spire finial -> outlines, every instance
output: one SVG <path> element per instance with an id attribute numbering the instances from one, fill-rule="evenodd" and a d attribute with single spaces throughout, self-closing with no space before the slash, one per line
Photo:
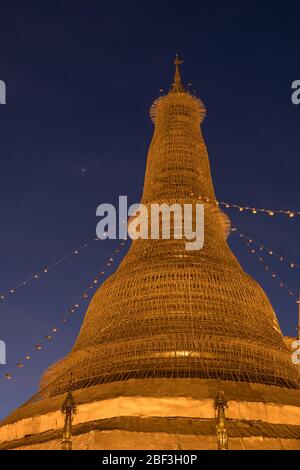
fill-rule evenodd
<path id="1" fill-rule="evenodd" d="M 216 414 L 216 426 L 217 442 L 217 446 L 218 450 L 228 450 L 228 433 L 226 423 L 225 411 L 228 407 L 227 401 L 225 398 L 224 392 L 221 388 L 221 384 L 219 383 L 218 393 L 214 401 L 214 406 Z"/>
<path id="2" fill-rule="evenodd" d="M 174 60 L 174 64 L 177 66 L 181 65 L 181 64 L 185 62 L 177 56 L 179 55 L 177 53 L 176 56 Z"/>
<path id="3" fill-rule="evenodd" d="M 184 61 L 178 57 L 177 53 L 176 56 L 174 60 L 175 70 L 174 83 L 173 81 L 172 87 L 172 91 L 175 92 L 180 92 L 185 91 L 183 86 L 181 82 L 181 78 L 180 73 L 179 66 L 184 63 Z"/>
<path id="4" fill-rule="evenodd" d="M 72 450 L 72 423 L 73 417 L 76 412 L 76 404 L 72 394 L 72 388 L 73 378 L 71 373 L 70 380 L 70 387 L 65 400 L 62 406 L 61 411 L 65 418 L 63 433 L 63 438 L 61 446 L 61 450 Z"/>

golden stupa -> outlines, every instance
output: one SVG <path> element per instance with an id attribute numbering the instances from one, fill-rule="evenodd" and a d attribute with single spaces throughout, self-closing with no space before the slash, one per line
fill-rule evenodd
<path id="1" fill-rule="evenodd" d="M 205 105 L 182 85 L 179 69 L 181 61 L 176 57 L 175 77 L 170 92 L 156 100 L 150 110 L 155 129 L 148 155 L 142 203 L 148 206 L 152 204 L 194 204 L 203 202 L 205 210 L 205 242 L 202 250 L 186 250 L 184 239 L 135 240 L 116 272 L 105 281 L 95 294 L 90 304 L 77 340 L 69 355 L 50 367 L 42 378 L 39 393 L 2 422 L 0 429 L 0 449 L 61 449 L 64 418 L 60 409 L 70 390 L 77 406 L 72 425 L 72 449 L 216 449 L 216 397 L 227 397 L 226 422 L 229 449 L 300 449 L 300 396 L 298 375 L 271 304 L 260 286 L 243 270 L 227 244 L 229 221 L 219 209 L 213 188 L 207 152 L 200 128 L 205 115 Z"/>

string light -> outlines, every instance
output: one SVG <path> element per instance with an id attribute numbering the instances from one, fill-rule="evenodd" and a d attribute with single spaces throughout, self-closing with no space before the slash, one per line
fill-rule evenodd
<path id="1" fill-rule="evenodd" d="M 253 247 L 251 238 L 248 242 L 244 237 L 239 237 L 240 240 L 243 240 L 248 249 L 250 253 L 251 254 L 256 255 L 258 261 L 264 265 L 265 271 L 269 273 L 272 278 L 277 280 L 279 284 L 279 287 L 283 289 L 287 292 L 289 296 L 293 297 L 296 299 L 296 303 L 298 303 L 298 297 L 281 279 L 272 269 L 267 263 L 260 253 L 261 250 L 257 250 Z M 234 233 L 239 233 L 237 229 L 233 227 L 231 230 Z"/>
<path id="2" fill-rule="evenodd" d="M 18 289 L 28 286 L 32 281 L 38 280 L 45 274 L 46 274 L 51 270 L 57 266 L 75 256 L 79 255 L 81 251 L 85 249 L 95 242 L 100 240 L 97 238 L 93 238 L 93 239 L 85 243 L 77 249 L 69 253 L 63 257 L 52 263 L 46 267 L 35 273 L 24 281 L 18 284 L 12 288 L 7 291 L 0 294 L 0 300 L 2 301 L 7 300 L 10 295 L 15 294 Z"/>
<path id="3" fill-rule="evenodd" d="M 273 256 L 277 258 L 280 262 L 284 262 L 285 263 L 292 269 L 300 269 L 300 265 L 292 261 L 277 253 L 273 250 L 265 246 L 247 235 L 240 232 L 235 228 L 232 228 L 231 231 L 234 232 L 239 235 L 239 237 L 258 247 L 261 252 L 265 251 L 269 256 Z"/>
<path id="4" fill-rule="evenodd" d="M 285 289 L 289 295 L 295 297 L 298 304 L 299 300 L 295 293 L 288 288 L 277 275 L 268 265 L 264 259 L 253 246 L 253 244 L 257 245 L 260 251 L 266 251 L 271 256 L 276 256 L 280 261 L 288 263 L 291 268 L 300 268 L 298 264 L 290 261 L 266 247 L 260 244 L 249 237 L 239 232 L 236 228 L 231 228 L 232 232 L 236 232 L 245 242 L 251 254 L 256 254 L 259 260 L 264 266 L 266 271 L 269 272 L 272 278 L 278 280 L 280 287 Z M 240 212 L 247 212 L 255 215 L 259 213 L 265 214 L 271 217 L 278 215 L 285 215 L 292 219 L 300 215 L 300 211 L 288 210 L 274 210 L 238 205 L 198 195 L 191 191 L 190 196 L 204 202 L 215 204 L 217 207 L 222 206 L 228 209 L 231 208 L 238 210 Z M 0 295 L 0 300 L 5 300 L 10 295 L 14 294 L 16 290 L 29 284 L 33 281 L 38 279 L 45 274 L 58 265 L 72 257 L 79 255 L 80 251 L 100 239 L 94 238 L 80 247 L 41 270 L 22 282 Z M 105 264 L 103 270 L 93 279 L 88 287 L 79 298 L 76 303 L 71 306 L 60 320 L 61 325 L 66 323 L 69 315 L 72 315 L 81 306 L 81 302 L 86 300 L 89 296 L 90 290 L 94 289 L 99 282 L 101 276 L 105 275 L 105 269 L 111 266 L 114 261 L 114 256 L 120 252 L 120 248 L 125 245 L 125 241 L 122 241 L 119 246 Z M 44 336 L 44 340 L 48 342 L 53 339 L 53 334 L 48 334 Z M 39 351 L 43 349 L 42 343 L 37 343 L 34 350 Z M 50 331 L 55 334 L 59 332 L 59 328 L 55 325 Z M 4 375 L 7 380 L 11 380 L 13 376 L 11 372 Z M 21 360 L 15 365 L 19 368 L 23 368 L 24 364 Z M 26 353 L 25 360 L 30 360 L 32 356 Z"/>
<path id="5" fill-rule="evenodd" d="M 79 255 L 81 251 L 100 239 L 94 237 L 93 239 L 84 244 L 79 248 L 74 250 L 70 253 L 54 262 L 48 266 L 35 273 L 24 281 L 18 284 L 12 288 L 0 294 L 0 301 L 7 300 L 8 297 L 16 293 L 16 291 L 22 287 L 28 286 L 31 282 L 35 280 L 39 280 L 43 275 L 48 273 L 52 269 L 67 260 L 74 256 Z M 190 196 L 196 196 L 198 200 L 201 200 L 205 202 L 215 204 L 218 208 L 220 205 L 226 208 L 231 208 L 236 209 L 240 212 L 247 212 L 253 214 L 264 213 L 270 216 L 279 215 L 286 215 L 290 218 L 295 218 L 295 216 L 300 216 L 300 212 L 291 210 L 272 210 L 268 209 L 258 208 L 247 206 L 243 206 L 205 197 L 201 195 L 197 195 L 192 191 L 190 191 Z M 290 263 L 292 267 L 300 267 L 293 263 Z M 110 259 L 106 266 L 109 266 L 113 259 Z"/>
<path id="6" fill-rule="evenodd" d="M 238 210 L 240 212 L 247 212 L 255 215 L 259 213 L 265 214 L 272 217 L 276 215 L 284 215 L 290 217 L 288 218 L 293 218 L 300 215 L 300 211 L 296 211 L 288 209 L 286 210 L 272 210 L 263 208 L 259 208 L 247 206 L 243 206 L 218 200 L 205 197 L 201 195 L 196 195 L 197 199 L 201 200 L 208 203 L 213 203 L 218 206 L 222 206 L 226 208 L 230 208 Z M 195 193 L 191 190 L 190 196 L 194 197 Z"/>
<path id="7" fill-rule="evenodd" d="M 279 210 L 264 208 L 259 208 L 251 206 L 243 206 L 239 204 L 235 204 L 218 200 L 214 198 L 209 198 L 200 194 L 196 194 L 192 188 L 188 188 L 189 194 L 192 197 L 204 202 L 215 204 L 217 207 L 221 205 L 222 206 L 229 209 L 230 208 L 238 210 L 240 212 L 247 212 L 255 215 L 261 213 L 266 215 L 272 217 L 276 215 L 281 215 L 286 216 L 290 218 L 300 217 L 300 211 L 297 211 L 289 209 L 283 209 Z M 170 185 L 174 185 L 177 189 L 179 188 L 177 183 L 175 183 L 168 181 L 167 183 Z M 152 185 L 155 183 L 153 181 L 149 183 Z M 142 186 L 142 191 L 144 189 Z"/>
<path id="8" fill-rule="evenodd" d="M 76 301 L 65 313 L 60 319 L 60 323 L 63 324 L 67 322 L 69 316 L 74 315 L 75 311 L 79 309 L 83 301 L 86 301 L 90 294 L 92 294 L 91 290 L 95 289 L 100 280 L 106 273 L 105 267 L 111 266 L 112 262 L 115 261 L 115 256 L 119 254 L 122 247 L 126 245 L 126 241 L 122 240 L 117 249 L 113 252 L 111 256 L 105 264 L 101 271 L 97 274 L 86 289 L 80 296 Z M 51 334 L 47 334 L 43 337 L 46 342 L 50 342 L 54 338 L 53 333 L 55 334 L 59 332 L 59 327 L 54 325 L 51 329 Z M 39 351 L 43 350 L 44 345 L 40 342 L 34 345 L 35 351 Z M 5 380 L 12 380 L 13 376 L 12 372 L 9 372 L 4 375 Z M 16 363 L 16 367 L 20 369 L 24 367 L 24 362 L 21 360 Z M 31 360 L 32 357 L 31 354 L 26 354 L 24 357 L 26 361 Z"/>

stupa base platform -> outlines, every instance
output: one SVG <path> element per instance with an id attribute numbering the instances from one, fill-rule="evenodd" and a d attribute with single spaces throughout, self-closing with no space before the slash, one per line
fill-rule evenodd
<path id="1" fill-rule="evenodd" d="M 72 392 L 77 404 L 77 411 L 73 423 L 73 450 L 113 450 L 120 449 L 163 450 L 216 449 L 215 424 L 213 402 L 218 390 L 219 383 L 215 380 L 181 379 L 136 379 L 91 387 Z M 236 450 L 268 449 L 287 450 L 300 449 L 300 391 L 265 385 L 222 381 L 222 387 L 228 400 L 227 423 L 229 438 L 229 449 Z M 37 401 L 32 400 L 18 409 L 0 425 L 0 449 L 38 450 L 45 449 L 60 450 L 64 417 L 59 410 L 65 397 L 62 395 Z"/>

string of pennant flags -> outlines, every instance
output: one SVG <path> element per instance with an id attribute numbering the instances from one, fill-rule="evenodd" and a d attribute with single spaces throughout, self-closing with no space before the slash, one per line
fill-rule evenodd
<path id="1" fill-rule="evenodd" d="M 288 287 L 269 265 L 263 257 L 261 253 L 261 248 L 256 249 L 253 245 L 254 245 L 254 241 L 250 238 L 240 232 L 235 228 L 235 227 L 231 228 L 231 232 L 236 233 L 239 237 L 244 242 L 247 247 L 250 254 L 255 255 L 260 263 L 263 264 L 265 271 L 269 273 L 271 277 L 279 283 L 279 287 L 285 290 L 288 294 L 290 296 L 296 299 L 295 302 L 299 305 L 299 299 L 297 295 Z M 269 250 L 269 255 L 272 257 L 273 253 L 271 250 L 271 256 Z M 280 257 L 282 261 L 286 258 Z M 292 263 L 296 268 L 296 263 Z M 260 247 L 264 245 L 258 245 Z"/>
<path id="2" fill-rule="evenodd" d="M 93 293 L 94 289 L 99 286 L 101 279 L 116 260 L 123 247 L 126 245 L 126 240 L 122 240 L 117 247 L 106 261 L 103 266 L 101 271 L 97 274 L 78 298 L 65 312 L 58 322 L 50 328 L 48 333 L 44 337 L 42 341 L 35 343 L 34 347 L 34 351 L 41 351 L 47 343 L 52 340 L 59 331 L 62 325 L 66 323 L 71 316 L 81 307 L 83 303 L 87 301 Z M 23 359 L 17 362 L 15 366 L 19 369 L 23 368 L 26 362 L 32 359 L 32 352 L 24 355 Z M 12 380 L 14 376 L 13 371 L 8 372 L 3 376 L 7 380 Z"/>
<path id="3" fill-rule="evenodd" d="M 36 272 L 22 282 L 19 283 L 10 289 L 0 294 L 0 301 L 4 301 L 8 299 L 8 297 L 16 293 L 20 289 L 26 287 L 31 284 L 31 283 L 40 279 L 53 269 L 58 266 L 70 259 L 79 255 L 84 250 L 100 239 L 95 237 L 82 245 L 78 248 L 69 253 Z"/>

